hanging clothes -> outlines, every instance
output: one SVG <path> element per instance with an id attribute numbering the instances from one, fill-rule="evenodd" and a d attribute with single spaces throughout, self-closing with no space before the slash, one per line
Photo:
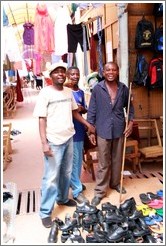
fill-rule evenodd
<path id="1" fill-rule="evenodd" d="M 23 40 L 24 44 L 29 45 L 34 45 L 34 25 L 32 23 L 28 22 L 23 24 L 24 29 L 23 36 Z"/>
<path id="2" fill-rule="evenodd" d="M 34 24 L 34 39 L 35 51 L 41 54 L 45 52 L 48 53 L 52 53 L 54 50 L 55 45 L 54 44 L 54 27 L 53 22 L 50 16 L 49 15 L 46 4 L 39 4 L 38 2 L 36 9 L 35 19 Z"/>
<path id="3" fill-rule="evenodd" d="M 8 26 L 9 24 L 8 16 L 7 16 L 5 11 L 3 7 L 3 26 Z"/>
<path id="4" fill-rule="evenodd" d="M 102 78 L 103 74 L 103 66 L 102 51 L 102 21 L 101 17 L 98 16 L 97 19 L 97 30 L 98 40 L 99 38 L 98 43 L 98 50 L 97 48 L 98 52 L 98 73 L 100 78 Z"/>
<path id="5" fill-rule="evenodd" d="M 85 29 L 85 36 L 82 35 L 84 35 L 82 23 L 78 23 L 80 24 L 68 24 L 67 27 L 68 44 L 68 52 L 72 53 L 76 53 L 78 43 L 80 44 L 82 51 L 84 50 L 83 45 L 83 37 L 85 37 L 86 46 L 86 50 L 89 50 L 89 44 L 88 40 L 86 27 L 84 25 Z"/>
<path id="6" fill-rule="evenodd" d="M 68 49 L 67 32 L 67 25 L 72 23 L 72 21 L 67 6 L 65 6 L 57 8 L 56 13 L 55 23 L 54 28 L 55 46 L 55 55 L 60 56 L 64 55 L 64 54 L 68 53 Z"/>
<path id="7" fill-rule="evenodd" d="M 23 95 L 21 89 L 21 80 L 17 69 L 17 81 L 16 90 L 17 98 L 17 102 L 22 102 L 23 100 Z"/>
<path id="8" fill-rule="evenodd" d="M 92 71 L 96 71 L 97 69 L 97 65 L 96 50 L 96 45 L 95 40 L 93 34 L 93 22 L 91 22 L 90 24 L 89 22 L 90 37 L 90 67 Z"/>

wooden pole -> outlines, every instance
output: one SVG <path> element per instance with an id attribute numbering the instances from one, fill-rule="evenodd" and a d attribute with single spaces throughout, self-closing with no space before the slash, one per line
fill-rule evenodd
<path id="1" fill-rule="evenodd" d="M 123 174 L 125 161 L 126 145 L 126 141 L 127 139 L 125 135 L 124 137 L 123 151 L 122 160 L 122 164 L 121 173 L 120 188 L 120 192 L 119 203 L 121 203 L 122 199 L 122 195 L 123 179 Z M 127 110 L 127 115 L 125 110 L 126 125 L 125 129 L 127 129 L 128 125 L 129 116 L 130 106 L 131 96 L 131 92 L 132 82 L 130 82 L 129 91 L 128 103 Z"/>

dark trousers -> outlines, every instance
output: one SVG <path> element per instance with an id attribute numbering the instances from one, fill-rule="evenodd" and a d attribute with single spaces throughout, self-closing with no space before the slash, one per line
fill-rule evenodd
<path id="1" fill-rule="evenodd" d="M 96 177 L 95 197 L 96 196 L 102 198 L 106 196 L 108 188 L 111 187 L 113 188 L 120 184 L 121 172 L 122 163 L 123 143 L 124 139 L 123 137 L 111 140 L 107 140 L 100 138 L 102 137 L 97 136 L 98 150 L 98 159 L 99 159 Z"/>

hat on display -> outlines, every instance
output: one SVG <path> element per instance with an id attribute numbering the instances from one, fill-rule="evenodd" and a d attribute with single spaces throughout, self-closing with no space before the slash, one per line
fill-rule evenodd
<path id="1" fill-rule="evenodd" d="M 62 62 L 64 61 L 60 61 L 56 63 L 54 63 L 51 65 L 50 66 L 48 69 L 49 75 L 57 68 L 60 67 L 64 68 L 66 71 L 67 67 L 67 63 Z"/>
<path id="2" fill-rule="evenodd" d="M 87 77 L 87 81 L 89 84 L 89 82 L 92 78 L 96 78 L 98 74 L 98 72 L 92 72 L 94 73 L 90 73 Z"/>
<path id="3" fill-rule="evenodd" d="M 93 89 L 95 85 L 99 82 L 98 79 L 98 72 L 94 72 L 90 74 L 87 76 L 87 82 L 89 86 L 90 89 Z"/>

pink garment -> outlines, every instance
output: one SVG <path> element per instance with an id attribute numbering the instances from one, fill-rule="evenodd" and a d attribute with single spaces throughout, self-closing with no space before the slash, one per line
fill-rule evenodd
<path id="1" fill-rule="evenodd" d="M 48 12 L 47 7 L 45 4 L 39 4 L 38 2 L 36 9 L 35 19 L 34 24 L 34 40 L 35 50 L 36 52 L 41 54 L 44 52 L 52 53 L 54 50 L 54 27 L 53 22 Z"/>

